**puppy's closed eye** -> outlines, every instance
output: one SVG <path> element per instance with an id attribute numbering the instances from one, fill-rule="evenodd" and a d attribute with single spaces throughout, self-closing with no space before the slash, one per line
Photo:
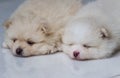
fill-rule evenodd
<path id="1" fill-rule="evenodd" d="M 88 48 L 92 47 L 88 45 L 86 45 L 88 44 L 83 44 L 83 47 Z"/>
<path id="2" fill-rule="evenodd" d="M 71 43 L 67 45 L 72 46 L 75 44 Z"/>
<path id="3" fill-rule="evenodd" d="M 32 41 L 27 41 L 27 44 L 32 45 L 36 43 Z"/>
<path id="4" fill-rule="evenodd" d="M 18 39 L 14 38 L 12 40 L 13 42 L 17 42 L 15 41 Z"/>

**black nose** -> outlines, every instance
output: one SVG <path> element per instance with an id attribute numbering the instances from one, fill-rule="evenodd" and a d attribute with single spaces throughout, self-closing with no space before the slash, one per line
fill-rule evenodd
<path id="1" fill-rule="evenodd" d="M 19 48 L 16 49 L 16 54 L 18 55 L 22 55 L 23 51 L 23 49 Z"/>

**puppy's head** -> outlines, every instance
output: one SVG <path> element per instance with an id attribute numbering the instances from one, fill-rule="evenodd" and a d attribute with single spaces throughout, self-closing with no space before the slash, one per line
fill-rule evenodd
<path id="1" fill-rule="evenodd" d="M 6 31 L 6 36 L 5 43 L 10 50 L 11 50 L 14 55 L 21 56 L 27 56 L 40 54 L 39 53 L 40 51 L 42 55 L 42 51 L 44 55 L 44 49 L 45 51 L 47 47 L 45 46 L 49 45 L 45 42 L 47 41 L 46 38 L 49 34 L 48 32 L 49 28 L 48 30 L 48 25 L 44 20 L 38 19 L 40 20 L 36 19 L 31 21 L 30 20 L 22 19 L 24 20 L 18 19 L 16 20 L 9 20 L 5 23 L 4 27 L 5 25 Z"/>
<path id="2" fill-rule="evenodd" d="M 66 53 L 72 58 L 80 60 L 89 59 L 95 59 L 104 58 L 110 56 L 115 49 L 117 45 L 117 43 L 112 37 L 111 33 L 103 26 L 102 25 L 102 24 L 97 23 L 94 21 L 89 21 L 91 20 L 85 21 L 77 20 L 69 24 L 68 25 L 66 28 L 62 39 L 64 44 L 63 45 L 63 51 Z"/>

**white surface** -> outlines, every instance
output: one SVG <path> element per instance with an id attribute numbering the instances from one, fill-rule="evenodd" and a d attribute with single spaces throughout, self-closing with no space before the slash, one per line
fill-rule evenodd
<path id="1" fill-rule="evenodd" d="M 16 57 L 12 55 L 11 54 L 9 50 L 3 49 L 0 48 L 0 78 L 120 78 L 120 52 L 118 55 L 108 59 L 99 60 L 85 61 L 78 61 L 72 60 L 65 55 L 66 54 L 60 53 L 59 53 L 51 55 L 40 56 L 25 58 Z M 23 0 L 10 0 L 6 1 L 7 0 L 0 2 L 0 24 L 2 24 L 3 21 L 9 17 L 9 16 Z M 3 32 L 4 32 L 2 27 L 1 27 L 2 25 L 0 25 L 0 44 L 2 43 L 3 39 Z"/>

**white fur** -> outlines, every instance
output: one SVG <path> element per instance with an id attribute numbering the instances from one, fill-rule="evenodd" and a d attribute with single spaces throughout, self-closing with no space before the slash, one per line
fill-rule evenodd
<path id="1" fill-rule="evenodd" d="M 62 39 L 64 44 L 63 45 L 63 51 L 68 54 L 71 58 L 74 58 L 79 60 L 84 59 L 94 59 L 105 58 L 111 56 L 113 52 L 114 53 L 117 48 L 119 48 L 120 42 L 120 7 L 120 0 L 98 0 L 95 2 L 90 3 L 81 9 L 76 15 L 73 19 L 74 20 L 70 21 L 65 29 L 65 31 Z M 80 52 L 79 53 L 79 54 L 76 58 L 74 55 L 74 51 Z M 89 47 L 89 48 L 84 47 L 84 45 L 90 46 Z M 105 39 L 104 36 L 104 35 L 106 35 Z"/>
<path id="2" fill-rule="evenodd" d="M 78 10 L 81 6 L 81 1 L 79 0 L 26 0 L 12 15 L 9 19 L 5 24 L 6 28 L 6 34 L 5 43 L 4 45 L 10 49 L 14 55 L 18 55 L 16 53 L 16 49 L 20 47 L 21 49 L 22 47 L 23 51 L 21 56 L 27 56 L 43 54 L 53 53 L 57 51 L 58 50 L 62 50 L 58 47 L 60 47 L 61 41 L 61 36 L 62 30 L 66 24 Z M 34 45 L 30 45 L 26 42 L 28 41 L 31 41 L 35 43 Z M 13 42 L 15 38 L 16 40 L 17 41 Z"/>

